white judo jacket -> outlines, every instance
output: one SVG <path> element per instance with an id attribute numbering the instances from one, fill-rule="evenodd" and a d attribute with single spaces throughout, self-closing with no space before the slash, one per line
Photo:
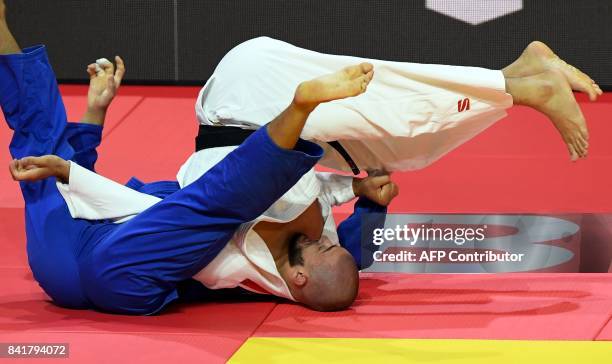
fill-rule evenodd
<path id="1" fill-rule="evenodd" d="M 284 195 L 260 217 L 250 222 L 242 224 L 216 258 L 193 277 L 211 289 L 240 287 L 256 293 L 269 294 L 294 300 L 285 282 L 276 268 L 275 262 L 266 244 L 252 228 L 260 221 L 281 222 L 288 222 L 296 218 L 317 199 L 320 203 L 324 220 L 323 236 L 334 243 L 339 244 L 336 225 L 331 212 L 331 206 L 344 203 L 355 197 L 352 188 L 352 177 L 320 172 L 311 169 Z M 71 162 L 69 184 L 56 183 L 64 199 L 73 218 L 79 218 L 91 220 L 113 219 L 118 223 L 125 222 L 160 201 L 158 197 L 139 192 L 95 173 Z M 203 166 L 196 178 L 203 174 L 236 147 L 208 148 L 205 154 L 210 156 L 208 165 Z M 186 185 L 183 167 L 178 176 L 181 187 Z"/>

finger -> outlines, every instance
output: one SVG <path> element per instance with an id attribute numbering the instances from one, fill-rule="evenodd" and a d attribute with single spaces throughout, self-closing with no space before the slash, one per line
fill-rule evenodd
<path id="1" fill-rule="evenodd" d="M 117 66 L 115 74 L 115 79 L 117 87 L 119 87 L 121 83 L 126 71 L 124 62 L 120 56 L 116 56 L 115 59 Z"/>
<path id="2" fill-rule="evenodd" d="M 14 178 L 15 180 L 20 181 L 35 181 L 43 179 L 49 177 L 46 170 L 41 168 L 37 168 L 35 169 L 18 171 Z"/>
<path id="3" fill-rule="evenodd" d="M 87 68 L 87 72 L 90 78 L 90 80 L 96 77 L 97 74 L 96 69 L 96 64 L 89 64 Z"/>
<path id="4" fill-rule="evenodd" d="M 399 195 L 399 186 L 393 182 L 390 183 L 392 189 L 391 192 L 392 197 L 390 198 L 392 199 Z"/>
<path id="5" fill-rule="evenodd" d="M 12 160 L 9 164 L 9 171 L 12 177 L 12 179 L 16 181 L 17 180 L 18 168 L 18 161 L 16 160 Z"/>
<path id="6" fill-rule="evenodd" d="M 388 203 L 390 203 L 399 193 L 399 186 L 392 182 L 389 184 L 385 186 L 389 186 L 389 194 L 388 199 L 389 199 Z"/>
<path id="7" fill-rule="evenodd" d="M 99 64 L 95 63 L 95 68 L 96 74 L 97 76 L 101 76 L 105 75 L 105 73 L 104 71 Z"/>
<path id="8" fill-rule="evenodd" d="M 114 77 L 109 77 L 107 83 L 107 89 L 111 95 L 113 97 L 116 89 L 116 83 Z"/>
<path id="9" fill-rule="evenodd" d="M 393 185 L 391 184 L 386 184 L 380 188 L 380 194 L 379 192 L 380 201 L 379 201 L 381 205 L 386 206 L 388 205 L 394 196 L 393 195 Z"/>
<path id="10" fill-rule="evenodd" d="M 42 157 L 25 157 L 23 158 L 22 158 L 18 161 L 20 168 L 25 170 L 26 169 L 33 167 L 37 167 L 43 164 L 44 164 Z"/>
<path id="11" fill-rule="evenodd" d="M 101 59 L 96 60 L 96 65 L 97 63 L 102 70 L 103 70 L 106 75 L 113 76 L 114 74 L 114 66 L 112 62 L 105 58 L 101 58 Z"/>
<path id="12" fill-rule="evenodd" d="M 384 170 L 378 169 L 370 169 L 372 170 L 367 170 L 367 173 L 368 177 L 380 176 L 383 175 L 387 174 Z"/>
<path id="13" fill-rule="evenodd" d="M 18 181 L 31 181 L 42 178 L 39 175 L 41 170 L 35 167 L 33 168 L 22 168 L 21 164 L 21 160 L 13 160 L 9 165 L 9 169 L 13 180 Z"/>
<path id="14" fill-rule="evenodd" d="M 385 174 L 385 175 L 376 176 L 370 177 L 368 177 L 368 182 L 373 186 L 377 188 L 382 186 L 390 182 L 390 176 Z"/>

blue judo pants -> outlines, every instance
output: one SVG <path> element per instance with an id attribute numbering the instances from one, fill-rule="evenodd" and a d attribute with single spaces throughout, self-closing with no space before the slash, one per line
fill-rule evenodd
<path id="1" fill-rule="evenodd" d="M 159 312 L 165 305 L 177 298 L 177 285 L 189 279 L 213 260 L 228 242 L 239 225 L 255 219 L 297 182 L 322 156 L 323 150 L 314 143 L 300 140 L 293 151 L 280 148 L 270 139 L 266 128 L 261 128 L 222 161 L 192 184 L 171 194 L 155 205 L 123 224 L 72 218 L 53 178 L 21 185 L 25 206 L 28 261 L 35 278 L 57 305 L 72 308 L 91 308 L 108 312 L 126 314 L 151 314 Z M 65 111 L 52 69 L 43 46 L 24 49 L 23 54 L 0 55 L 0 103 L 9 127 L 15 132 L 9 147 L 13 158 L 54 154 L 93 170 L 97 155 L 95 149 L 100 144 L 101 126 L 68 123 Z"/>

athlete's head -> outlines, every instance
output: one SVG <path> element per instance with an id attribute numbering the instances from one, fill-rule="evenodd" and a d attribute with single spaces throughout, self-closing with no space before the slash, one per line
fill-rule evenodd
<path id="1" fill-rule="evenodd" d="M 334 311 L 346 309 L 353 303 L 357 295 L 359 283 L 358 270 L 353 257 L 347 250 L 340 246 L 334 244 L 324 236 L 316 241 L 307 240 L 306 236 L 300 234 L 295 236 L 289 244 L 289 265 L 282 273 L 283 277 L 287 283 L 294 298 L 310 308 L 319 311 Z"/>

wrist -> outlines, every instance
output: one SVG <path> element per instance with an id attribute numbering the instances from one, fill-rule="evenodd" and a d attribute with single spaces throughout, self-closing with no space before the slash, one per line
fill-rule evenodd
<path id="1" fill-rule="evenodd" d="M 70 168 L 70 162 L 58 157 L 58 159 L 54 169 L 55 169 L 55 177 L 62 183 L 66 184 L 69 182 Z"/>
<path id="2" fill-rule="evenodd" d="M 81 121 L 81 122 L 86 123 L 101 125 L 103 124 L 106 116 L 106 112 L 107 110 L 106 108 L 94 107 L 88 107 L 88 108 L 83 117 Z"/>

